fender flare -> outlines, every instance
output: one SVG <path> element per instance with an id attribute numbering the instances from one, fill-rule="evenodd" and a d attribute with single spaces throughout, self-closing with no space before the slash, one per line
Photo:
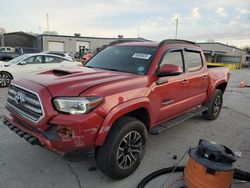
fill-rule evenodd
<path id="1" fill-rule="evenodd" d="M 108 114 L 104 120 L 102 124 L 96 139 L 95 144 L 97 146 L 102 146 L 105 141 L 109 131 L 115 121 L 124 115 L 130 112 L 140 108 L 146 108 L 148 111 L 150 115 L 151 113 L 149 102 L 149 99 L 145 97 L 146 98 L 139 98 L 128 101 L 117 106 L 112 109 Z"/>
<path id="2" fill-rule="evenodd" d="M 208 96 L 206 100 L 206 103 L 210 100 L 216 88 L 221 84 L 226 84 L 224 83 L 228 84 L 228 81 L 225 79 L 221 79 L 223 80 L 220 80 L 211 85 L 210 84 L 210 89 L 208 91 Z"/>

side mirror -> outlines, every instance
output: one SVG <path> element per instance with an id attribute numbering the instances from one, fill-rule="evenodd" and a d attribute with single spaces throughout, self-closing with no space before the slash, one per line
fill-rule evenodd
<path id="1" fill-rule="evenodd" d="M 26 63 L 26 61 L 22 61 L 18 64 L 21 65 L 25 65 Z"/>
<path id="2" fill-rule="evenodd" d="M 183 71 L 182 71 L 181 67 L 178 66 L 173 64 L 164 64 L 166 65 L 162 65 L 159 69 L 158 74 L 158 76 L 173 76 L 182 74 Z"/>

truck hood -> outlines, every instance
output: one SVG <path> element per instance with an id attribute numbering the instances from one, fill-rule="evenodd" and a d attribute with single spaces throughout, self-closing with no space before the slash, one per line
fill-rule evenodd
<path id="1" fill-rule="evenodd" d="M 50 70 L 37 73 L 39 74 L 32 74 L 29 78 L 25 78 L 26 80 L 34 82 L 47 88 L 53 97 L 62 96 L 75 96 L 79 95 L 83 92 L 94 86 L 105 83 L 119 81 L 134 78 L 141 77 L 141 75 L 137 75 L 128 73 L 109 71 L 98 69 L 83 67 L 84 68 L 74 67 L 76 68 L 58 69 Z"/>

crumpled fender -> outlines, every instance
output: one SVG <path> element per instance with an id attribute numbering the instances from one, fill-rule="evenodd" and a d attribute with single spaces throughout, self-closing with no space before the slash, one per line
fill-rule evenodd
<path id="1" fill-rule="evenodd" d="M 139 98 L 131 100 L 130 100 L 115 107 L 110 111 L 103 122 L 98 135 L 95 142 L 96 146 L 102 146 L 106 138 L 111 127 L 116 120 L 126 114 L 140 108 L 145 108 L 147 109 L 149 114 L 151 114 L 151 111 L 149 105 L 149 99 L 145 97 L 141 98 Z"/>

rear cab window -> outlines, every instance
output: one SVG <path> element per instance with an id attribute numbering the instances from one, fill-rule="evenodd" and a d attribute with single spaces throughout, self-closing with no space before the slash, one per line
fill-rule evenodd
<path id="1" fill-rule="evenodd" d="M 198 51 L 185 51 L 184 55 L 185 63 L 186 67 L 188 72 L 192 72 L 200 70 L 203 66 L 203 62 L 202 60 L 201 53 Z"/>

